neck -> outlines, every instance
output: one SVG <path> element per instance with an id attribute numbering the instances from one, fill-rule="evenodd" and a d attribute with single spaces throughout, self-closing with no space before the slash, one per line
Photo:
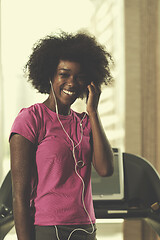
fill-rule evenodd
<path id="1" fill-rule="evenodd" d="M 70 107 L 69 107 L 65 105 L 59 104 L 57 101 L 58 108 L 58 112 L 60 115 L 64 115 L 66 116 L 70 114 Z M 46 101 L 43 102 L 51 111 L 56 112 L 56 107 L 55 102 L 53 98 L 49 96 L 46 100 Z"/>
<path id="2" fill-rule="evenodd" d="M 58 114 L 68 116 L 66 115 L 70 115 L 70 108 L 69 108 L 66 106 L 61 106 L 61 108 L 58 104 Z"/>

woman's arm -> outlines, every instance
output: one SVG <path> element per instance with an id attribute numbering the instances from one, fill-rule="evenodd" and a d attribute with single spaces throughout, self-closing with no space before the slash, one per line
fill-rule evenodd
<path id="1" fill-rule="evenodd" d="M 88 86 L 89 94 L 89 95 L 87 103 L 87 111 L 89 115 L 91 125 L 93 141 L 93 157 L 92 159 L 93 165 L 97 172 L 100 176 L 109 176 L 113 174 L 113 154 L 112 149 L 103 129 L 102 125 L 99 118 L 98 111 L 97 111 L 100 94 L 100 89 L 99 89 L 92 83 Z"/>
<path id="2" fill-rule="evenodd" d="M 30 190 L 31 170 L 32 168 L 35 155 L 35 151 L 34 146 L 31 142 L 22 136 L 17 134 L 14 134 L 11 138 L 10 142 L 11 162 L 12 185 L 13 191 L 13 207 L 15 226 L 17 234 L 18 240 L 32 240 L 34 239 L 33 234 L 33 224 L 32 220 L 30 216 L 30 194 L 31 188 Z"/>

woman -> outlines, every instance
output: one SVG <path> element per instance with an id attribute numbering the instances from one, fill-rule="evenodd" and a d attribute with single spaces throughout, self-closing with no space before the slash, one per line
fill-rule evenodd
<path id="1" fill-rule="evenodd" d="M 21 110 L 13 124 L 10 137 L 11 161 L 11 166 L 13 190 L 13 204 L 15 224 L 17 235 L 19 240 L 43 239 L 48 240 L 81 240 L 85 239 L 96 240 L 96 235 L 95 218 L 92 199 L 91 188 L 91 162 L 100 176 L 110 176 L 113 172 L 113 155 L 111 147 L 106 137 L 98 116 L 97 108 L 100 95 L 100 87 L 102 83 L 109 83 L 111 79 L 109 64 L 111 57 L 102 46 L 98 44 L 94 38 L 85 33 L 70 34 L 62 33 L 58 36 L 48 36 L 40 41 L 34 46 L 33 51 L 25 67 L 29 79 L 34 87 L 41 93 L 48 93 L 49 95 L 45 102 L 36 104 Z M 71 106 L 77 98 L 82 98 L 87 97 L 86 107 L 87 113 L 77 113 L 72 110 Z"/>

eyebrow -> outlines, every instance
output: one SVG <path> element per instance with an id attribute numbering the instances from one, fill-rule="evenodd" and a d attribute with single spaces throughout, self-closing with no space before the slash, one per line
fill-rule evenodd
<path id="1" fill-rule="evenodd" d="M 58 68 L 58 70 L 62 70 L 66 71 L 71 72 L 71 69 L 65 68 Z M 84 76 L 86 75 L 82 72 L 81 72 L 77 75 L 84 75 Z"/>
<path id="2" fill-rule="evenodd" d="M 61 68 L 57 69 L 60 70 L 71 71 L 71 69 Z"/>

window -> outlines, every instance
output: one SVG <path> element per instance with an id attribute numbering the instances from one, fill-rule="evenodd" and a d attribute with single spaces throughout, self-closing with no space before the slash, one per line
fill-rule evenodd
<path id="1" fill-rule="evenodd" d="M 112 54 L 115 61 L 115 68 L 113 72 L 115 79 L 115 84 L 111 87 L 104 87 L 101 97 L 99 107 L 100 116 L 108 137 L 113 147 L 118 147 L 123 148 L 124 134 L 123 122 L 124 110 L 124 85 L 123 40 L 123 7 L 122 0 L 100 0 L 67 0 L 69 1 L 61 0 L 58 1 L 52 0 L 41 1 L 37 0 L 13 0 L 1 0 L 1 55 L 1 93 L 0 97 L 1 111 L 0 127 L 1 131 L 1 139 L 2 143 L 0 148 L 3 161 L 1 161 L 0 175 L 3 179 L 7 172 L 10 166 L 9 159 L 9 149 L 8 138 L 11 126 L 15 117 L 21 108 L 26 107 L 37 102 L 42 102 L 47 96 L 38 94 L 27 82 L 23 75 L 23 68 L 31 51 L 32 46 L 38 39 L 59 29 L 70 32 L 75 31 L 82 28 L 86 28 L 97 37 L 99 41 L 107 47 L 108 51 Z M 85 103 L 81 104 L 78 102 L 73 106 L 77 111 L 85 111 Z"/>

